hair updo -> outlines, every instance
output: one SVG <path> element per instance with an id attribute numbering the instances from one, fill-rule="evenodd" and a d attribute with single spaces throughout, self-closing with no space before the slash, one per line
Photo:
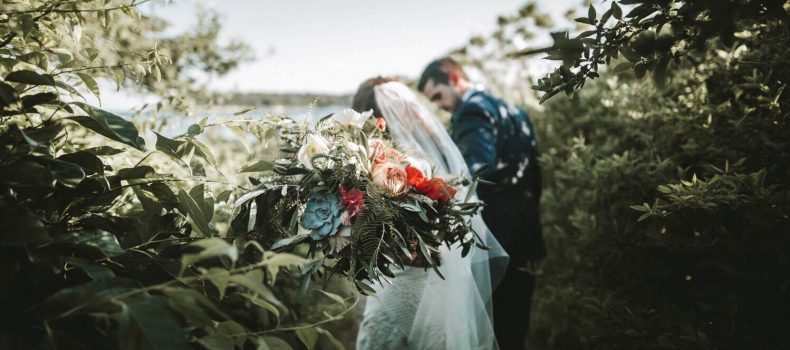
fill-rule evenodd
<path id="1" fill-rule="evenodd" d="M 352 100 L 352 109 L 362 112 L 373 109 L 373 115 L 377 117 L 382 117 L 382 113 L 379 107 L 376 103 L 374 89 L 376 86 L 398 80 L 394 78 L 378 76 L 378 77 L 371 78 L 363 82 L 358 88 Z"/>

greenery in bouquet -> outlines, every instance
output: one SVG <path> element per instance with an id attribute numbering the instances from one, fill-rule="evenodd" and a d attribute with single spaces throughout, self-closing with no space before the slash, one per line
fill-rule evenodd
<path id="1" fill-rule="evenodd" d="M 457 198 L 466 193 L 472 193 L 474 185 L 464 178 L 447 179 L 436 176 L 426 161 L 399 151 L 387 135 L 385 119 L 372 117 L 372 111 L 360 113 L 350 109 L 324 117 L 313 126 L 286 118 L 269 119 L 280 138 L 282 157 L 271 163 L 272 174 L 265 178 L 253 180 L 257 187 L 236 201 L 240 210 L 233 223 L 234 232 L 254 240 L 275 251 L 292 251 L 301 246 L 307 246 L 306 254 L 315 260 L 302 271 L 302 288 L 306 290 L 312 275 L 323 266 L 329 273 L 350 277 L 363 293 L 373 292 L 368 282 L 394 276 L 393 267 L 402 268 L 406 265 L 437 269 L 441 260 L 438 248 L 443 244 L 462 248 L 464 257 L 475 246 L 486 248 L 470 225 L 470 218 L 481 208 L 482 203 Z"/>

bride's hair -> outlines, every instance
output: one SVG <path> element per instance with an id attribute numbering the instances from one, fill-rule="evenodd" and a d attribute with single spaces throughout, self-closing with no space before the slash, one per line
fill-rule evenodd
<path id="1" fill-rule="evenodd" d="M 357 90 L 352 100 L 352 109 L 353 109 L 359 112 L 367 111 L 372 109 L 374 112 L 374 116 L 381 117 L 382 113 L 380 108 L 376 103 L 374 88 L 379 85 L 398 80 L 394 78 L 378 76 L 367 80 L 362 83 Z"/>

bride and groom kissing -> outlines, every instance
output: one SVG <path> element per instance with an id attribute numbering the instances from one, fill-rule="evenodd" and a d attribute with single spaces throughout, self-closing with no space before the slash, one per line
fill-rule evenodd
<path id="1" fill-rule="evenodd" d="M 463 259 L 457 249 L 443 247 L 441 269 L 444 279 L 427 272 L 416 263 L 397 272 L 391 283 L 376 286 L 376 295 L 367 299 L 356 345 L 360 349 L 523 349 L 529 325 L 530 306 L 536 278 L 522 269 L 529 263 L 542 260 L 546 253 L 541 231 L 538 208 L 541 191 L 541 180 L 534 127 L 523 110 L 492 95 L 471 82 L 460 64 L 446 57 L 431 62 L 421 75 L 417 89 L 438 107 L 451 113 L 451 131 L 447 131 L 439 120 L 406 85 L 392 78 L 378 77 L 363 81 L 353 99 L 353 108 L 358 111 L 371 110 L 386 121 L 388 132 L 393 141 L 433 167 L 438 175 L 475 177 L 481 180 L 476 192 L 477 197 L 486 204 L 481 214 L 471 219 L 475 232 L 485 238 L 487 249 L 479 249 Z"/>

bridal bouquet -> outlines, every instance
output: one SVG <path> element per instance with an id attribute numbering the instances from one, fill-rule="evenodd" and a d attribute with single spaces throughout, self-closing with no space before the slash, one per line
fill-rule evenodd
<path id="1" fill-rule="evenodd" d="M 414 265 L 433 268 L 437 273 L 441 258 L 437 248 L 442 244 L 461 244 L 464 257 L 474 245 L 485 248 L 471 227 L 470 219 L 481 207 L 482 203 L 456 200 L 456 195 L 461 186 L 470 186 L 466 179 L 444 179 L 432 176 L 432 170 L 427 161 L 399 151 L 387 137 L 385 120 L 371 117 L 372 111 L 360 113 L 350 109 L 324 117 L 314 126 L 280 117 L 271 121 L 281 142 L 281 158 L 271 162 L 271 176 L 255 181 L 257 188 L 238 200 L 256 207 L 250 210 L 248 233 L 257 241 L 275 251 L 302 249 L 316 262 L 307 266 L 304 275 L 309 284 L 309 275 L 323 266 L 333 273 L 352 277 L 361 291 L 370 292 L 372 288 L 365 282 L 376 280 L 384 276 L 393 277 L 392 266 Z"/>

